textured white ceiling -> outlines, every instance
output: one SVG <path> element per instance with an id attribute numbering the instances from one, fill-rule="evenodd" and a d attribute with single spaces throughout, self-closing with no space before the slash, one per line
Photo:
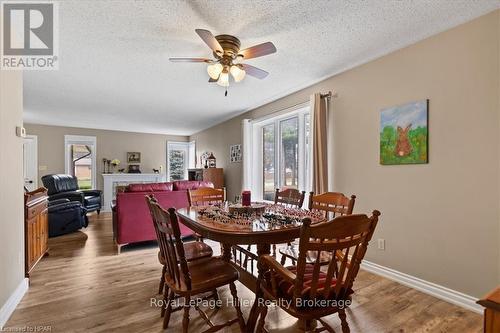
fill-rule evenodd
<path id="1" fill-rule="evenodd" d="M 156 133 L 189 135 L 335 74 L 477 17 L 499 7 L 499 0 L 404 0 L 351 1 L 343 0 L 319 1 L 126 1 L 83 1 L 60 1 L 60 69 L 56 71 L 25 71 L 24 78 L 25 122 Z M 170 63 L 167 58 L 179 56 L 210 57 L 212 53 L 194 32 L 195 28 L 210 29 L 215 35 L 226 33 L 239 37 L 243 48 L 271 40 L 277 47 L 277 54 L 246 61 L 271 73 L 264 81 L 249 77 L 242 82 L 230 85 L 228 97 L 224 97 L 224 88 L 208 82 L 205 64 Z"/>

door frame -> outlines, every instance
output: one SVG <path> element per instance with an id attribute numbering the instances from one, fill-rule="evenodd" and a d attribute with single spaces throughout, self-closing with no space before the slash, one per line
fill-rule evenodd
<path id="1" fill-rule="evenodd" d="M 34 184 L 36 190 L 38 187 L 39 172 L 38 167 L 38 136 L 36 135 L 27 135 L 22 139 L 28 139 L 32 139 L 35 145 L 34 153 L 35 173 Z M 23 152 L 23 168 L 25 168 L 26 167 L 24 157 L 24 150 Z M 23 144 L 24 144 L 24 140 L 23 140 Z"/>
<path id="2" fill-rule="evenodd" d="M 70 164 L 69 160 L 71 152 L 68 148 L 68 145 L 73 144 L 92 144 L 94 148 L 91 155 L 92 157 L 91 161 L 92 161 L 91 169 L 92 173 L 92 178 L 91 182 L 92 184 L 92 188 L 95 189 L 97 180 L 96 168 L 97 150 L 97 138 L 94 136 L 65 135 L 64 138 L 65 163 L 65 174 L 71 174 L 70 169 Z"/>

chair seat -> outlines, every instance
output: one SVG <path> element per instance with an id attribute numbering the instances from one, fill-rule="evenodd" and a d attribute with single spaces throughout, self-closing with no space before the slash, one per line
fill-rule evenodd
<path id="1" fill-rule="evenodd" d="M 185 257 L 188 262 L 194 260 L 210 257 L 213 255 L 213 251 L 211 247 L 205 243 L 198 241 L 192 241 L 194 242 L 183 243 L 184 247 Z M 158 252 L 158 258 L 161 264 L 165 265 L 166 263 L 160 252 Z"/>
<path id="2" fill-rule="evenodd" d="M 85 196 L 84 199 L 84 205 L 87 206 L 91 206 L 100 205 L 101 203 L 101 198 L 98 196 Z"/>
<path id="3" fill-rule="evenodd" d="M 221 259 L 213 257 L 188 262 L 188 266 L 191 279 L 191 289 L 189 290 L 182 279 L 180 286 L 172 281 L 168 275 L 168 272 L 165 277 L 168 284 L 176 294 L 197 294 L 210 291 L 235 281 L 239 278 L 239 273 L 231 264 Z"/>
<path id="4" fill-rule="evenodd" d="M 287 248 L 279 250 L 280 254 L 294 261 L 298 261 L 299 254 L 298 250 L 294 247 L 287 247 Z M 320 257 L 319 261 L 321 265 L 325 265 L 329 263 L 331 261 L 332 257 L 331 253 L 329 252 L 322 251 L 321 253 L 320 251 Z M 317 258 L 317 252 L 315 251 L 308 251 L 306 257 L 306 263 L 311 264 L 316 262 Z"/>
<path id="5" fill-rule="evenodd" d="M 305 266 L 305 271 L 303 283 L 301 293 L 301 298 L 306 299 L 311 299 L 310 294 L 311 286 L 313 278 L 313 272 L 314 266 L 309 264 Z M 286 299 L 290 299 L 293 297 L 294 285 L 290 282 L 283 279 L 277 273 L 276 277 L 276 281 L 278 288 L 279 295 L 278 296 Z M 317 294 L 316 299 L 320 299 L 320 295 L 322 295 L 323 291 L 326 286 L 325 284 L 327 275 L 325 272 L 319 271 L 319 275 L 317 281 Z M 335 299 L 334 289 L 337 283 L 336 279 L 332 279 L 330 285 L 331 289 L 327 299 Z M 290 266 L 286 268 L 294 274 L 298 273 L 297 272 L 297 266 Z M 350 289 L 347 293 L 347 296 L 351 295 L 354 292 Z M 266 274 L 267 275 L 266 280 L 270 282 L 269 273 L 268 271 Z M 269 290 L 271 287 L 269 285 Z"/>

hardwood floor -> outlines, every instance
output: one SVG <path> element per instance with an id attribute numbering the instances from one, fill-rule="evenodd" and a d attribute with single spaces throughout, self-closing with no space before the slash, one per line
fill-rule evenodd
<path id="1" fill-rule="evenodd" d="M 5 329 L 47 326 L 54 332 L 162 332 L 162 322 L 159 309 L 151 305 L 152 301 L 161 299 L 157 292 L 161 268 L 157 260 L 157 246 L 153 244 L 124 248 L 121 255 L 117 255 L 112 239 L 111 214 L 91 215 L 89 227 L 81 232 L 49 239 L 50 256 L 43 259 L 33 272 L 29 290 L 8 322 Z M 354 304 L 347 312 L 351 332 L 482 332 L 482 317 L 476 314 L 368 272 L 361 271 L 355 284 Z M 278 308 L 270 308 L 266 321 L 267 328 L 272 332 L 294 332 L 296 320 Z M 207 328 L 194 310 L 191 313 L 190 332 L 199 332 Z M 175 312 L 172 316 L 168 332 L 181 331 L 182 312 Z M 234 317 L 234 308 L 223 307 L 214 318 L 215 323 Z M 255 296 L 243 286 L 238 284 L 238 294 L 242 300 L 252 301 Z M 334 315 L 326 319 L 340 333 L 340 320 Z M 231 299 L 227 288 L 219 291 L 222 300 Z M 233 325 L 227 332 L 238 332 L 238 325 Z M 244 317 L 248 317 L 249 307 L 243 307 Z M 213 244 L 214 251 L 219 252 L 218 244 Z"/>

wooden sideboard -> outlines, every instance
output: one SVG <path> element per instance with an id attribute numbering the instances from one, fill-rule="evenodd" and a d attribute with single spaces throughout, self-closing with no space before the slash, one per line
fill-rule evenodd
<path id="1" fill-rule="evenodd" d="M 488 294 L 482 299 L 476 302 L 484 307 L 485 307 L 484 316 L 484 333 L 495 333 L 500 332 L 500 286 Z"/>
<path id="2" fill-rule="evenodd" d="M 43 187 L 31 192 L 26 192 L 24 196 L 25 210 L 24 212 L 25 216 L 25 276 L 29 278 L 32 271 L 35 266 L 44 255 L 48 254 L 48 201 L 47 190 Z"/>
<path id="3" fill-rule="evenodd" d="M 223 168 L 206 168 L 204 169 L 188 169 L 188 180 L 196 180 L 209 181 L 213 183 L 215 188 L 220 189 L 224 188 L 224 179 Z"/>

